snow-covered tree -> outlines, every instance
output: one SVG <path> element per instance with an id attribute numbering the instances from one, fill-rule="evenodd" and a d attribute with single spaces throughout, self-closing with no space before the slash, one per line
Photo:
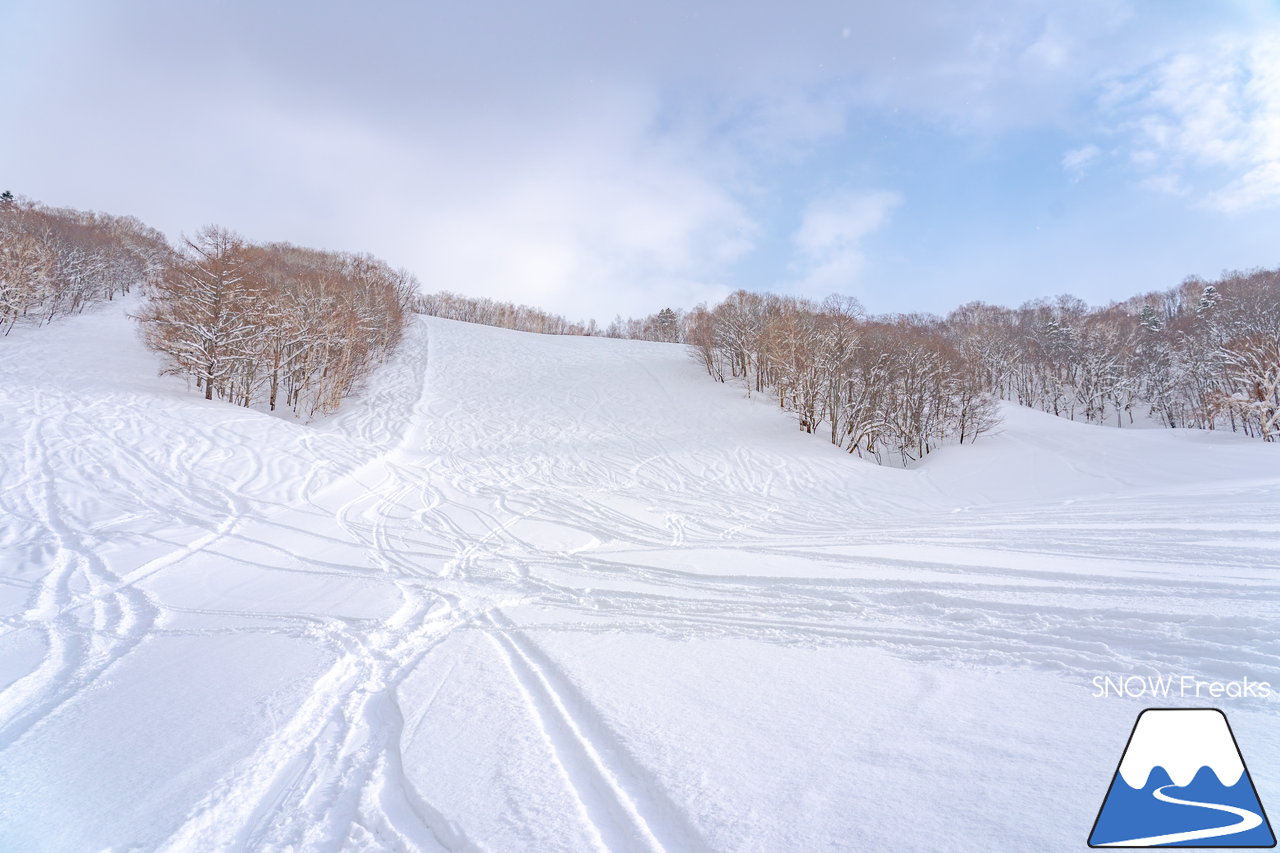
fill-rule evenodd
<path id="1" fill-rule="evenodd" d="M 141 316 L 150 346 L 171 358 L 169 372 L 192 377 L 210 400 L 216 393 L 223 397 L 242 361 L 251 361 L 259 330 L 253 318 L 256 285 L 247 266 L 245 242 L 237 234 L 211 225 L 184 240 L 173 261 L 152 288 L 148 307 Z"/>
<path id="2" fill-rule="evenodd" d="M 307 418 L 335 410 L 361 377 L 389 355 L 400 340 L 416 290 L 416 280 L 373 257 L 312 250 L 285 244 L 251 245 L 223 228 L 209 227 L 186 240 L 151 290 L 149 303 L 140 316 L 148 344 L 169 358 L 168 372 L 191 377 L 209 400 L 215 396 L 246 406 L 262 404 L 273 411 L 282 405 Z"/>
<path id="3" fill-rule="evenodd" d="M 162 235 L 131 218 L 46 207 L 27 200 L 11 199 L 0 206 L 0 326 L 6 333 L 18 322 L 44 324 L 64 315 L 77 313 L 97 301 L 110 299 L 152 279 L 159 269 L 158 261 L 171 251 Z"/>

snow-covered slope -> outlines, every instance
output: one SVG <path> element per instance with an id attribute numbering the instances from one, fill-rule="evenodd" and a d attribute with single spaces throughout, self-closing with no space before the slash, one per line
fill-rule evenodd
<path id="1" fill-rule="evenodd" d="M 1280 683 L 1280 452 L 1230 435 L 1091 427 L 1006 407 L 1003 432 L 905 471 L 867 465 L 796 429 L 787 417 L 709 380 L 678 346 L 536 335 L 420 319 L 399 356 L 332 420 L 309 426 L 200 399 L 167 377 L 135 338 L 123 304 L 0 341 L 0 849 L 442 849 L 545 850 L 1079 849 L 1142 701 L 1094 698 L 1092 676 L 1167 673 Z M 1234 700 L 1227 709 L 1264 803 L 1280 797 L 1280 708 L 1274 700 Z"/>

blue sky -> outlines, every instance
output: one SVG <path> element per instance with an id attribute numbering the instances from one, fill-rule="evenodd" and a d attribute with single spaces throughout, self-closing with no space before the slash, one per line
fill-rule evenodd
<path id="1" fill-rule="evenodd" d="M 279 3 L 76 2 L 13 0 L 0 8 L 6 44 L 6 85 L 0 88 L 0 184 L 50 204 L 132 213 L 173 235 L 216 221 L 252 238 L 373 252 L 416 272 L 426 286 L 532 303 L 577 317 L 641 313 L 717 299 L 738 286 L 821 297 L 832 291 L 856 295 L 873 311 L 944 311 L 973 299 L 1009 304 L 1070 291 L 1096 304 L 1174 285 L 1189 275 L 1280 263 L 1280 14 L 1274 3 L 1077 2 L 717 3 Z"/>

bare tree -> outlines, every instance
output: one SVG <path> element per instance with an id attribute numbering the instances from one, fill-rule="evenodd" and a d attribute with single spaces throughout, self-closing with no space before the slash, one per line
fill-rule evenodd
<path id="1" fill-rule="evenodd" d="M 0 206 L 0 325 L 7 334 L 18 322 L 45 324 L 62 315 L 78 313 L 90 304 L 112 298 L 150 280 L 158 270 L 157 260 L 170 252 L 164 237 L 131 218 L 45 207 L 25 199 L 11 199 Z"/>
<path id="2" fill-rule="evenodd" d="M 207 400 L 224 394 L 242 360 L 250 359 L 257 329 L 250 319 L 256 285 L 247 268 L 244 241 L 232 232 L 210 225 L 183 241 L 180 250 L 152 288 L 150 303 L 141 315 L 149 344 L 169 356 L 172 362 L 169 372 L 193 377 Z"/>
<path id="3" fill-rule="evenodd" d="M 319 251 L 285 244 L 251 245 L 224 229 L 209 226 L 187 241 L 164 269 L 140 318 L 148 344 L 169 358 L 168 372 L 192 377 L 209 400 L 216 396 L 244 406 L 262 404 L 272 411 L 283 405 L 308 418 L 335 410 L 363 376 L 395 350 L 402 335 L 417 286 L 412 276 L 370 256 Z"/>

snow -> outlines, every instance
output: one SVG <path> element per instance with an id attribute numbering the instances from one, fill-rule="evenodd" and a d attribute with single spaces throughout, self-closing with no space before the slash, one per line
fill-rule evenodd
<path id="1" fill-rule="evenodd" d="M 1226 433 L 1098 428 L 1006 406 L 1000 434 L 941 451 L 910 471 L 870 465 L 798 431 L 787 416 L 709 378 L 677 345 L 530 334 L 419 318 L 400 353 L 331 419 L 308 425 L 203 399 L 169 377 L 135 338 L 127 299 L 41 329 L 18 329 L 0 343 L 0 849 L 547 850 L 1081 849 L 1139 710 L 1147 706 L 1207 706 L 1205 698 L 1096 698 L 1092 677 L 1163 674 L 1280 683 L 1280 451 Z M 1280 698 L 1221 699 L 1263 802 L 1280 801 Z"/>

